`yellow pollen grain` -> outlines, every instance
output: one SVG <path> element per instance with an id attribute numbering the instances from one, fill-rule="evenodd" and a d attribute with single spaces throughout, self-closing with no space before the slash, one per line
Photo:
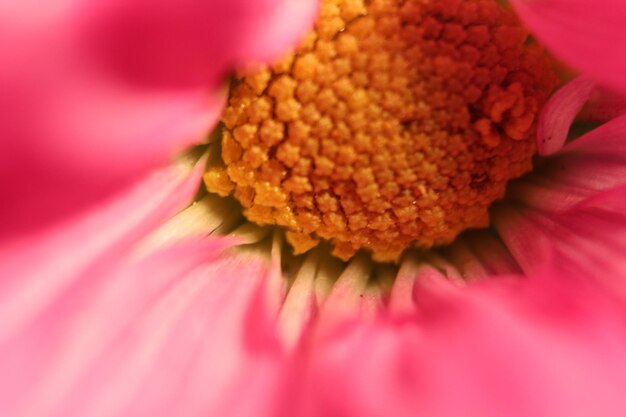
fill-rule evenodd
<path id="1" fill-rule="evenodd" d="M 535 147 L 533 139 L 537 113 L 556 82 L 541 48 L 531 42 L 512 12 L 499 5 L 497 0 L 323 0 L 317 24 L 295 52 L 276 65 L 238 77 L 223 117 L 222 164 L 210 168 L 205 175 L 206 188 L 221 195 L 233 195 L 243 204 L 245 216 L 254 223 L 285 226 L 286 236 L 296 253 L 303 253 L 324 240 L 331 241 L 336 256 L 347 260 L 359 249 L 368 249 L 378 261 L 394 261 L 408 246 L 427 248 L 451 242 L 464 229 L 487 226 L 489 205 L 504 195 L 506 183 L 530 170 Z"/>

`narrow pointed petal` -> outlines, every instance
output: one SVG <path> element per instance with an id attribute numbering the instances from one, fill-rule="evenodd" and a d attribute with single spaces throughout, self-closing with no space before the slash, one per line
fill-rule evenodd
<path id="1" fill-rule="evenodd" d="M 392 287 L 389 299 L 388 308 L 391 313 L 395 315 L 400 315 L 413 312 L 415 308 L 413 297 L 415 283 L 424 267 L 414 260 L 410 258 L 402 262 L 399 270 Z"/>
<path id="2" fill-rule="evenodd" d="M 177 240 L 181 240 L 187 237 L 194 237 L 214 235 L 226 235 L 233 231 L 242 221 L 241 215 L 238 211 L 235 202 L 213 195 L 208 195 L 199 201 L 195 201 L 188 207 L 165 222 L 143 239 L 135 250 L 148 253 L 160 247 L 166 246 Z"/>
<path id="3" fill-rule="evenodd" d="M 601 84 L 626 93 L 626 79 L 623 75 L 626 71 L 626 34 L 623 24 L 626 19 L 626 3 L 620 0 L 599 0 L 592 4 L 586 0 L 511 0 L 520 16 L 535 36 L 557 56 L 575 68 L 592 77 Z"/>
<path id="4" fill-rule="evenodd" d="M 322 334 L 332 328 L 334 323 L 349 318 L 357 318 L 367 309 L 365 296 L 368 278 L 371 271 L 371 265 L 365 256 L 357 256 L 351 260 L 349 264 L 341 274 L 332 288 L 332 290 L 320 308 L 318 319 L 319 332 Z"/>
<path id="5" fill-rule="evenodd" d="M 291 286 L 282 307 L 277 325 L 277 330 L 286 347 L 292 348 L 296 346 L 304 332 L 310 325 L 316 311 L 315 286 L 315 279 L 317 272 L 319 261 L 319 253 L 313 252 L 309 254 L 297 273 L 294 283 Z"/>
<path id="6" fill-rule="evenodd" d="M 511 256 L 508 250 L 501 240 L 488 231 L 478 231 L 460 236 L 446 251 L 446 255 L 461 273 L 465 280 L 473 280 L 485 278 L 492 278 L 499 275 L 509 275 L 521 272 L 518 264 Z"/>

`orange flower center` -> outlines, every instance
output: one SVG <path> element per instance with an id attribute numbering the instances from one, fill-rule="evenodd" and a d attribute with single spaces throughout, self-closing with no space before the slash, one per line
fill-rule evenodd
<path id="1" fill-rule="evenodd" d="M 332 243 L 335 255 L 346 260 L 360 249 L 370 250 L 377 261 L 396 260 L 407 246 L 428 247 L 450 243 L 462 230 L 489 225 L 488 206 L 504 195 L 506 183 L 530 170 L 535 147 L 534 130 L 537 112 L 556 82 L 541 48 L 528 41 L 528 36 L 512 12 L 493 0 L 323 0 L 315 28 L 292 55 L 275 65 L 240 77 L 232 89 L 229 105 L 224 114 L 220 164 L 209 169 L 204 178 L 209 190 L 225 196 L 232 194 L 243 204 L 245 217 L 256 223 L 285 226 L 287 239 L 297 253 L 305 252 L 324 239 Z"/>

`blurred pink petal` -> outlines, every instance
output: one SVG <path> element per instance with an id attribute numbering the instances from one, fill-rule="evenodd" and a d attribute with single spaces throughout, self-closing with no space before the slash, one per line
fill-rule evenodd
<path id="1" fill-rule="evenodd" d="M 140 0 L 134 1 L 114 0 L 86 5 L 78 12 L 87 17 L 81 28 L 87 35 L 85 50 L 96 50 L 105 65 L 110 65 L 132 83 L 163 85 L 167 87 L 194 85 L 213 86 L 221 81 L 230 69 L 256 61 L 273 60 L 293 45 L 313 23 L 318 5 L 316 0 L 265 0 L 261 1 L 241 0 L 201 2 L 190 0 Z"/>
<path id="2" fill-rule="evenodd" d="M 0 340 L 16 326 L 22 325 L 75 284 L 79 277 L 89 276 L 108 267 L 111 263 L 128 252 L 132 245 L 165 220 L 187 204 L 190 198 L 196 193 L 204 167 L 204 158 L 192 168 L 174 165 L 146 176 L 143 180 L 92 209 L 83 211 L 72 219 L 12 240 L 0 242 Z"/>
<path id="3" fill-rule="evenodd" d="M 274 56 L 297 40 L 312 22 L 317 4 L 315 0 L 214 1 L 206 2 L 160 0 L 156 1 L 109 1 L 83 2 L 72 0 L 55 1 L 43 8 L 34 0 L 26 0 L 18 5 L 2 4 L 0 44 L 4 52 L 0 58 L 0 165 L 0 191 L 7 202 L 0 209 L 1 228 L 4 234 L 23 232 L 69 215 L 120 189 L 149 169 L 169 161 L 174 153 L 202 140 L 216 123 L 226 94 L 222 84 L 231 68 Z"/>
<path id="4" fill-rule="evenodd" d="M 586 0 L 512 0 L 515 9 L 534 35 L 558 57 L 582 72 L 591 76 L 599 83 L 620 91 L 626 93 L 626 35 L 623 24 L 626 20 L 626 3 L 621 0 L 601 0 L 591 3 Z"/>
<path id="5" fill-rule="evenodd" d="M 565 417 L 598 415 L 616 417 L 626 414 L 626 403 L 623 399 L 623 387 L 626 382 L 626 335 L 623 330 L 626 323 L 624 306 L 616 304 L 597 288 L 573 287 L 551 277 L 530 280 L 500 279 L 462 289 L 433 274 L 429 277 L 419 273 L 414 277 L 418 286 L 427 285 L 415 296 L 416 313 L 343 323 L 335 338 L 320 340 L 309 348 L 312 353 L 302 416 L 416 416 L 441 417 L 456 416 L 473 417 L 504 416 L 517 417 L 538 416 Z"/>
<path id="6" fill-rule="evenodd" d="M 230 242 L 221 240 L 184 242 L 141 258 L 127 257 L 88 277 L 81 278 L 62 296 L 47 305 L 45 311 L 21 331 L 12 335 L 1 347 L 0 368 L 3 375 L 15 374 L 16 378 L 3 378 L 0 394 L 4 411 L 13 416 L 149 415 L 153 416 L 236 415 L 238 397 L 246 387 L 258 399 L 253 404 L 259 408 L 255 415 L 273 415 L 271 405 L 263 406 L 278 385 L 279 370 L 283 365 L 280 346 L 270 339 L 250 339 L 250 325 L 259 330 L 272 324 L 270 319 L 277 314 L 277 305 L 259 304 L 269 269 L 263 258 L 219 254 Z M 261 332 L 271 336 L 271 329 Z"/>

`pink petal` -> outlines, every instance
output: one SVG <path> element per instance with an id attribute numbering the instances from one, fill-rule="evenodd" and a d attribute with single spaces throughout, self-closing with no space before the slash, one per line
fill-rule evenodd
<path id="1" fill-rule="evenodd" d="M 499 207 L 492 217 L 494 227 L 510 252 L 524 272 L 531 274 L 542 270 L 553 261 L 553 250 L 555 243 L 545 232 L 546 224 L 533 215 L 533 211 L 513 204 Z"/>
<path id="2" fill-rule="evenodd" d="M 4 412 L 16 416 L 129 416 L 274 415 L 273 408 L 288 365 L 273 337 L 272 324 L 278 307 L 258 304 L 269 272 L 267 260 L 260 257 L 219 253 L 230 243 L 204 240 L 182 242 L 139 259 L 128 257 L 78 281 L 62 296 L 47 304 L 44 312 L 0 346 L 0 395 Z M 263 332 L 267 340 L 249 338 L 253 332 Z"/>
<path id="3" fill-rule="evenodd" d="M 533 33 L 558 57 L 602 84 L 626 93 L 626 79 L 623 74 L 626 73 L 626 31 L 623 24 L 626 19 L 626 3 L 620 0 L 602 0 L 591 3 L 586 0 L 513 0 L 512 3 L 522 19 Z"/>
<path id="4" fill-rule="evenodd" d="M 511 196 L 524 204 L 546 211 L 562 211 L 602 191 L 626 184 L 626 130 L 626 115 L 622 115 L 569 143 L 555 155 L 541 163 L 533 174 L 517 182 L 511 188 Z"/>
<path id="5" fill-rule="evenodd" d="M 581 110 L 590 97 L 595 86 L 594 82 L 584 77 L 580 77 L 570 82 L 553 94 L 542 110 L 538 121 L 537 134 L 537 143 L 539 154 L 544 155 L 549 155 L 559 150 L 565 143 L 571 126 L 575 118 Z"/>
<path id="6" fill-rule="evenodd" d="M 0 242 L 0 327 L 0 339 L 37 314 L 55 299 L 59 297 L 81 277 L 87 276 L 125 254 L 138 240 L 185 205 L 197 191 L 204 167 L 203 159 L 191 171 L 189 167 L 175 166 L 155 172 L 133 186 L 91 210 L 87 210 L 66 221 L 21 237 Z"/>
<path id="7" fill-rule="evenodd" d="M 537 279 L 490 281 L 462 290 L 449 285 L 445 291 L 421 295 L 429 298 L 428 309 L 411 317 L 382 316 L 377 319 L 345 323 L 332 339 L 319 340 L 309 348 L 313 356 L 308 367 L 311 376 L 303 403 L 303 416 L 329 415 L 338 416 L 415 416 L 440 417 L 537 416 L 566 417 L 596 415 L 617 417 L 626 413 L 626 405 L 622 389 L 626 381 L 626 336 L 623 331 L 626 322 L 624 305 L 617 304 L 596 288 L 574 288 L 551 278 Z"/>
<path id="8" fill-rule="evenodd" d="M 215 125 L 225 99 L 224 80 L 233 66 L 273 57 L 295 42 L 312 22 L 317 4 L 316 0 L 210 1 L 90 1 L 62 0 L 45 7 L 33 0 L 24 0 L 18 5 L 2 4 L 0 44 L 4 52 L 0 58 L 0 159 L 0 191 L 7 202 L 0 207 L 0 229 L 6 234 L 23 233 L 84 208 L 120 189 L 190 145 L 200 142 Z M 284 13 L 294 13 L 288 20 Z"/>
<path id="9" fill-rule="evenodd" d="M 138 0 L 131 2 L 119 0 L 84 5 L 76 11 L 82 19 L 80 29 L 83 34 L 85 53 L 95 50 L 94 56 L 133 83 L 168 86 L 194 85 L 213 86 L 221 81 L 234 66 L 246 65 L 256 61 L 274 60 L 295 44 L 312 25 L 318 8 L 318 0 L 263 0 L 259 1 L 239 0 L 200 2 L 192 0 Z"/>
<path id="10" fill-rule="evenodd" d="M 626 300 L 626 257 L 626 195 L 626 185 L 593 196 L 563 212 L 552 213 L 526 209 L 520 213 L 511 208 L 502 211 L 497 215 L 495 225 L 503 239 L 526 273 L 532 274 L 549 266 L 575 285 L 574 278 L 588 280 L 611 289 L 613 294 Z"/>

